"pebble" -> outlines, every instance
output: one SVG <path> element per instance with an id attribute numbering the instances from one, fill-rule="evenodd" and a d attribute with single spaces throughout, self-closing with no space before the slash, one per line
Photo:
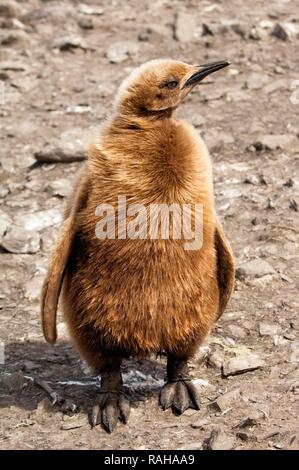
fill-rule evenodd
<path id="1" fill-rule="evenodd" d="M 227 435 L 223 432 L 221 430 L 213 429 L 210 434 L 209 438 L 205 439 L 203 445 L 203 449 L 206 450 L 232 450 L 234 446 L 235 442 L 234 438 L 231 436 Z"/>
<path id="2" fill-rule="evenodd" d="M 299 341 L 295 341 L 290 344 L 291 351 L 290 360 L 292 364 L 298 364 L 299 362 Z"/>
<path id="3" fill-rule="evenodd" d="M 217 369 L 221 369 L 223 364 L 223 354 L 220 353 L 216 351 L 209 356 L 208 361 L 208 365 L 213 368 Z"/>
<path id="4" fill-rule="evenodd" d="M 64 430 L 69 430 L 81 428 L 85 426 L 88 426 L 88 420 L 86 416 L 76 416 L 78 415 L 70 416 L 64 415 L 64 422 L 59 429 Z"/>
<path id="5" fill-rule="evenodd" d="M 239 374 L 258 369 L 264 366 L 264 361 L 257 356 L 253 355 L 248 355 L 246 356 L 237 356 L 231 359 L 225 360 L 223 364 L 223 375 L 226 377 Z"/>
<path id="6" fill-rule="evenodd" d="M 248 261 L 242 264 L 237 268 L 236 273 L 236 278 L 240 280 L 244 278 L 259 278 L 270 274 L 271 275 L 276 273 L 273 267 L 267 262 L 261 259 L 253 259 L 255 260 Z"/>
<path id="7" fill-rule="evenodd" d="M 44 275 L 37 275 L 39 276 L 35 276 L 31 279 L 25 283 L 25 288 L 24 297 L 30 301 L 30 302 L 34 301 L 38 301 L 40 300 L 42 284 L 44 279 Z"/>
<path id="8" fill-rule="evenodd" d="M 104 14 L 104 12 L 103 8 L 84 4 L 80 4 L 79 7 L 79 11 L 81 14 L 90 15 L 95 15 L 100 16 Z"/>
<path id="9" fill-rule="evenodd" d="M 275 135 L 269 134 L 270 135 L 265 135 L 260 137 L 258 141 L 262 147 L 263 148 L 269 150 L 283 149 L 288 149 L 295 140 L 295 136 L 292 134 Z"/>
<path id="10" fill-rule="evenodd" d="M 85 160 L 87 157 L 87 151 L 91 137 L 89 129 L 72 128 L 70 130 L 63 132 L 58 139 L 52 139 L 52 143 L 41 146 L 41 149 L 35 152 L 34 156 L 37 161 L 41 163 L 68 163 Z"/>
<path id="11" fill-rule="evenodd" d="M 66 178 L 60 178 L 55 180 L 48 183 L 46 187 L 46 188 L 51 194 L 53 196 L 65 197 L 68 196 L 71 190 L 71 185 L 70 181 Z"/>
<path id="12" fill-rule="evenodd" d="M 148 27 L 144 30 L 139 33 L 138 36 L 138 40 L 142 42 L 146 42 L 153 41 L 157 40 L 158 41 L 164 40 L 170 36 L 170 29 L 166 26 L 161 24 L 157 24 L 153 23 Z"/>
<path id="13" fill-rule="evenodd" d="M 247 335 L 247 333 L 245 329 L 237 325 L 233 325 L 233 324 L 228 326 L 228 329 L 231 335 L 236 338 L 245 339 Z"/>
<path id="14" fill-rule="evenodd" d="M 0 241 L 12 223 L 12 220 L 4 211 L 0 210 Z"/>
<path id="15" fill-rule="evenodd" d="M 273 30 L 271 34 L 277 38 L 284 41 L 295 38 L 298 36 L 299 30 L 298 26 L 296 24 L 289 22 L 285 22 L 283 23 L 278 23 L 275 25 Z"/>
<path id="16" fill-rule="evenodd" d="M 220 396 L 213 402 L 208 405 L 209 408 L 214 411 L 219 412 L 223 412 L 240 401 L 241 396 L 240 395 L 240 388 L 236 388 L 234 389 L 229 391 Z"/>
<path id="17" fill-rule="evenodd" d="M 8 61 L 1 61 L 0 64 L 0 70 L 4 70 L 9 71 L 9 70 L 14 71 L 23 71 L 27 70 L 28 67 L 27 64 L 23 63 L 19 61 L 12 61 L 6 60 Z"/>
<path id="18" fill-rule="evenodd" d="M 289 203 L 289 208 L 295 211 L 296 212 L 298 212 L 298 205 L 295 199 L 291 199 Z"/>
<path id="19" fill-rule="evenodd" d="M 52 42 L 51 47 L 54 49 L 58 49 L 62 51 L 66 51 L 75 48 L 87 49 L 87 47 L 83 39 L 79 36 L 74 35 L 72 36 L 64 36 L 55 38 Z"/>
<path id="20" fill-rule="evenodd" d="M 87 30 L 95 28 L 93 22 L 91 18 L 83 18 L 85 17 L 78 19 L 78 24 L 81 28 Z"/>
<path id="21" fill-rule="evenodd" d="M 178 41 L 183 43 L 187 43 L 194 40 L 195 33 L 196 29 L 196 24 L 194 18 L 194 16 L 182 11 L 176 15 L 174 29 L 174 38 Z"/>
<path id="22" fill-rule="evenodd" d="M 107 57 L 111 63 L 120 63 L 125 61 L 129 58 L 133 57 L 138 53 L 139 49 L 138 45 L 135 42 L 131 41 L 124 41 L 122 42 L 118 42 L 111 44 L 106 53 Z"/>
<path id="23" fill-rule="evenodd" d="M 280 326 L 278 325 L 261 322 L 259 325 L 259 332 L 260 336 L 272 336 L 277 335 L 280 331 Z"/>
<path id="24" fill-rule="evenodd" d="M 247 77 L 245 84 L 247 89 L 248 88 L 250 90 L 256 90 L 260 89 L 269 82 L 269 78 L 266 74 L 252 73 Z"/>
<path id="25" fill-rule="evenodd" d="M 201 442 L 188 442 L 184 444 L 177 448 L 177 450 L 181 450 L 185 451 L 186 450 L 191 451 L 198 450 L 202 450 L 203 447 Z"/>
<path id="26" fill-rule="evenodd" d="M 7 251 L 13 253 L 24 253 L 33 254 L 38 252 L 40 248 L 40 238 L 39 234 L 35 231 L 27 230 L 22 227 L 15 225 L 10 225 L 10 226 L 3 237 L 1 243 L 1 247 Z"/>
<path id="27" fill-rule="evenodd" d="M 57 224 L 61 223 L 62 219 L 61 211 L 57 209 L 53 208 L 53 209 L 44 210 L 32 213 L 26 214 L 19 214 L 14 217 L 14 222 L 18 225 L 26 230 L 31 231 L 39 231 Z"/>
<path id="28" fill-rule="evenodd" d="M 0 9 L 0 17 L 13 18 L 21 16 L 22 12 L 21 6 L 15 1 L 13 0 L 5 1 L 1 0 Z"/>

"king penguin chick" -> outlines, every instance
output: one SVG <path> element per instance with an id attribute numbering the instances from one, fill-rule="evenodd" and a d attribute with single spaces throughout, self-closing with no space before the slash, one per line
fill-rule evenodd
<path id="1" fill-rule="evenodd" d="M 167 380 L 160 393 L 160 403 L 163 409 L 171 407 L 180 415 L 189 407 L 200 409 L 200 397 L 189 376 L 188 363 L 227 305 L 233 290 L 235 269 L 233 254 L 214 209 L 211 164 L 207 148 L 193 127 L 184 121 L 175 119 L 172 114 L 189 92 L 208 75 L 229 65 L 227 60 L 196 66 L 173 60 L 155 60 L 146 63 L 134 71 L 121 85 L 116 97 L 112 117 L 104 124 L 89 151 L 89 157 L 68 204 L 60 236 L 52 258 L 42 291 L 42 319 L 44 336 L 49 343 L 56 341 L 56 312 L 61 289 L 64 315 L 74 345 L 96 374 L 101 374 L 101 386 L 98 402 L 93 409 L 92 420 L 93 425 L 101 423 L 110 433 L 115 427 L 118 420 L 127 421 L 130 408 L 122 393 L 121 363 L 123 359 L 134 356 L 143 357 L 151 353 L 165 352 L 167 356 Z M 136 206 L 140 209 L 138 217 L 143 220 L 143 229 L 147 224 L 152 207 L 189 207 L 190 222 L 195 223 L 195 204 L 202 208 L 202 243 L 195 249 L 186 249 L 186 236 L 175 236 L 175 226 L 181 219 L 176 218 L 173 211 L 168 237 L 161 234 L 163 218 L 158 218 L 158 237 L 147 229 L 129 235 L 122 222 L 134 221 Z M 107 237 L 99 236 L 96 229 L 99 218 L 99 206 L 106 208 Z M 123 221 L 123 210 L 119 206 L 120 197 L 125 198 L 128 210 Z"/>

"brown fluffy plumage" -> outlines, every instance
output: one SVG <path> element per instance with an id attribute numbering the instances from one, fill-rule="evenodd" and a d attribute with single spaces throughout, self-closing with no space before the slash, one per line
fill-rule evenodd
<path id="1" fill-rule="evenodd" d="M 53 343 L 56 339 L 56 311 L 61 285 L 63 280 L 63 306 L 65 318 L 75 345 L 85 360 L 99 373 L 110 369 L 124 357 L 165 351 L 172 357 L 187 360 L 201 343 L 218 317 L 223 313 L 232 293 L 234 278 L 234 264 L 232 252 L 214 211 L 213 192 L 210 159 L 205 145 L 192 126 L 185 122 L 174 119 L 172 112 L 197 82 L 189 79 L 204 69 L 169 60 L 146 63 L 124 82 L 116 99 L 114 116 L 103 126 L 89 153 L 89 158 L 69 203 L 60 237 L 44 284 L 42 298 L 43 328 L 46 339 Z M 188 251 L 184 247 L 185 239 L 113 239 L 99 240 L 94 233 L 98 217 L 94 214 L 99 204 L 108 203 L 117 209 L 118 195 L 126 195 L 128 204 L 137 203 L 148 207 L 152 204 L 172 204 L 203 203 L 203 245 L 201 249 Z"/>

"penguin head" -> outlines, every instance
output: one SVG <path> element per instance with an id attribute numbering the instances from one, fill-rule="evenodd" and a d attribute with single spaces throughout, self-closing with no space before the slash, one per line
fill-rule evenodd
<path id="1" fill-rule="evenodd" d="M 116 98 L 116 110 L 122 114 L 129 114 L 144 116 L 158 116 L 170 113 L 177 108 L 187 94 L 208 75 L 229 65 L 229 62 L 225 60 L 201 65 L 189 65 L 183 62 L 166 59 L 149 61 L 133 71 L 121 85 Z"/>

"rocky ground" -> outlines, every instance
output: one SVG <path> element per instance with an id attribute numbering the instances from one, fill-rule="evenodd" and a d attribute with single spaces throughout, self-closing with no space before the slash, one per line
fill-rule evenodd
<path id="1" fill-rule="evenodd" d="M 298 416 L 299 357 L 297 272 L 298 260 L 299 59 L 298 52 L 299 15 L 297 0 L 252 1 L 247 3 L 240 0 L 182 1 L 175 0 L 85 1 L 0 1 L 0 72 L 1 200 L 0 223 L 1 266 L 0 383 L 0 449 L 299 449 Z M 137 65 L 149 59 L 170 56 L 193 64 L 228 58 L 232 66 L 211 79 L 209 84 L 196 89 L 178 112 L 190 120 L 207 141 L 213 158 L 216 202 L 219 214 L 232 244 L 238 263 L 236 289 L 231 305 L 191 365 L 193 377 L 201 392 L 203 405 L 199 412 L 189 411 L 179 418 L 158 408 L 157 395 L 165 374 L 164 358 L 124 364 L 124 375 L 127 392 L 132 402 L 132 412 L 128 426 L 120 424 L 112 436 L 99 427 L 91 431 L 87 417 L 97 392 L 98 382 L 89 373 L 69 344 L 63 322 L 59 320 L 60 341 L 54 348 L 46 344 L 41 333 L 39 313 L 40 288 L 51 250 L 57 236 L 64 201 L 85 157 L 89 138 L 109 113 L 115 92 L 121 80 Z M 48 396 L 53 393 L 60 394 L 57 405 L 52 406 Z"/>

